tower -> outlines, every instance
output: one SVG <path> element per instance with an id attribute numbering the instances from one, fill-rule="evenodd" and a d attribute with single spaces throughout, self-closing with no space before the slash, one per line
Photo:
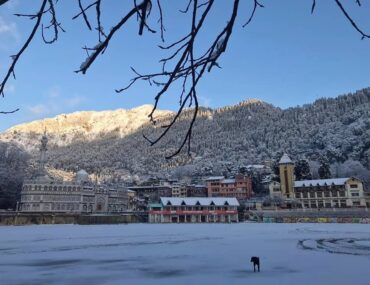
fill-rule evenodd
<path id="1" fill-rule="evenodd" d="M 40 147 L 40 155 L 39 164 L 39 174 L 40 176 L 45 174 L 45 170 L 46 156 L 47 147 L 48 139 L 46 133 L 46 128 L 45 130 L 40 142 L 41 142 Z"/>
<path id="2" fill-rule="evenodd" d="M 294 164 L 293 162 L 286 153 L 284 153 L 279 162 L 280 187 L 281 189 L 282 195 L 286 198 L 294 198 Z"/>

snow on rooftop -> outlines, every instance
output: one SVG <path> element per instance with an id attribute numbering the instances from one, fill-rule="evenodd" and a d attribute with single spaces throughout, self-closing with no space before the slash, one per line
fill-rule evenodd
<path id="1" fill-rule="evenodd" d="M 206 181 L 221 180 L 225 179 L 224 178 L 224 176 L 212 176 L 208 178 L 207 177 Z"/>
<path id="2" fill-rule="evenodd" d="M 260 164 L 249 164 L 251 165 L 247 165 L 246 168 L 250 168 L 261 169 L 265 168 L 267 166 Z"/>
<path id="3" fill-rule="evenodd" d="M 284 153 L 279 162 L 279 164 L 293 164 L 293 162 L 290 158 L 286 153 Z"/>
<path id="4" fill-rule="evenodd" d="M 222 183 L 227 184 L 231 184 L 235 183 L 235 179 L 224 179 L 222 182 Z"/>
<path id="5" fill-rule="evenodd" d="M 180 206 L 184 204 L 185 202 L 185 205 L 193 206 L 197 204 L 198 203 L 202 206 L 208 206 L 212 204 L 212 203 L 217 206 L 225 206 L 223 205 L 227 204 L 230 206 L 239 206 L 239 203 L 236 198 L 211 197 L 210 198 L 204 197 L 189 197 L 185 198 L 167 197 L 161 197 L 160 199 L 162 204 L 165 205 L 169 204 L 173 206 Z"/>
<path id="6" fill-rule="evenodd" d="M 294 187 L 301 187 L 320 186 L 333 185 L 333 184 L 338 186 L 339 185 L 344 185 L 346 181 L 347 181 L 351 178 L 336 178 L 332 179 L 327 179 L 309 180 L 295 181 L 294 183 Z"/>

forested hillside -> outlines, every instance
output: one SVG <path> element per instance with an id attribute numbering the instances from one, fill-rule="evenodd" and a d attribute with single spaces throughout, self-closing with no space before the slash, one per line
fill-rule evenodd
<path id="1" fill-rule="evenodd" d="M 316 161 L 322 156 L 326 156 L 332 166 L 334 176 L 349 175 L 358 175 L 370 178 L 370 87 L 351 94 L 345 95 L 332 99 L 321 99 L 311 104 L 283 110 L 258 100 L 247 100 L 237 105 L 214 110 L 203 108 L 195 125 L 191 149 L 191 158 L 185 153 L 167 162 L 164 155 L 175 151 L 182 140 L 191 115 L 188 111 L 159 145 L 151 147 L 141 134 L 155 137 L 163 129 L 159 127 L 174 115 L 169 112 L 162 112 L 155 127 L 147 123 L 141 123 L 131 128 L 127 121 L 121 121 L 130 131 L 125 133 L 118 127 L 99 125 L 99 135 L 91 136 L 88 128 L 72 132 L 61 131 L 50 133 L 49 160 L 49 167 L 73 171 L 81 167 L 92 173 L 99 173 L 105 178 L 114 177 L 124 179 L 129 179 L 153 175 L 165 176 L 170 174 L 180 176 L 223 174 L 241 166 L 252 163 L 262 163 L 267 160 L 271 160 L 279 153 L 285 151 L 294 159 L 306 158 L 312 162 Z M 2 135 L 2 139 L 32 149 L 37 148 L 42 126 L 37 133 L 34 128 L 28 133 L 26 123 L 21 129 L 16 126 Z M 132 119 L 142 122 L 147 116 L 142 112 Z M 41 121 L 35 124 L 43 125 Z"/>

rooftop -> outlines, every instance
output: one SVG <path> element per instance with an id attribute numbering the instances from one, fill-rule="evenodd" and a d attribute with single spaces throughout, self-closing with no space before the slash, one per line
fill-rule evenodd
<path id="1" fill-rule="evenodd" d="M 337 185 L 344 185 L 349 178 L 335 178 L 333 179 L 327 179 L 309 180 L 295 181 L 294 183 L 294 187 L 305 187 L 318 186 Z"/>
<path id="2" fill-rule="evenodd" d="M 210 198 L 202 197 L 192 197 L 184 198 L 166 197 L 162 197 L 160 198 L 162 205 L 182 206 L 180 205 L 196 206 L 194 205 L 207 206 L 211 205 L 220 206 L 228 205 L 231 206 L 239 206 L 239 204 L 236 198 L 211 197 Z"/>
<path id="3" fill-rule="evenodd" d="M 206 181 L 221 180 L 225 179 L 224 178 L 224 176 L 212 176 L 208 178 L 207 177 Z"/>
<path id="4" fill-rule="evenodd" d="M 279 164 L 293 164 L 293 162 L 290 158 L 286 153 L 284 153 L 279 162 Z"/>
<path id="5" fill-rule="evenodd" d="M 235 183 L 235 179 L 224 179 L 222 182 L 222 183 L 227 184 L 231 184 Z"/>

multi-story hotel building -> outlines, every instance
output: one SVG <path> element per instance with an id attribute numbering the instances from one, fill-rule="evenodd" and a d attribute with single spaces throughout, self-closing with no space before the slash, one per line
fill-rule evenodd
<path id="1" fill-rule="evenodd" d="M 40 156 L 40 163 L 37 175 L 32 179 L 24 181 L 21 193 L 21 199 L 17 206 L 18 211 L 25 212 L 56 212 L 79 213 L 123 212 L 127 209 L 128 198 L 126 189 L 116 186 L 102 185 L 91 182 L 87 172 L 83 170 L 78 171 L 74 180 L 69 182 L 54 179 L 48 176 L 45 170 L 45 166 L 47 146 L 47 138 L 45 133 L 41 139 Z"/>
<path id="2" fill-rule="evenodd" d="M 322 208 L 357 207 L 365 207 L 366 203 L 364 198 L 363 185 L 360 179 L 353 178 L 345 178 L 325 179 L 315 180 L 295 181 L 294 186 L 295 198 L 299 200 L 303 208 Z"/>
<path id="3" fill-rule="evenodd" d="M 160 199 L 160 197 L 171 197 L 172 193 L 172 189 L 170 186 L 166 185 L 144 185 L 140 186 L 129 186 L 128 189 L 134 191 L 135 191 L 137 199 L 140 199 L 148 203 L 158 202 Z"/>
<path id="4" fill-rule="evenodd" d="M 149 209 L 149 223 L 212 223 L 219 222 L 223 223 L 238 222 L 238 213 L 237 208 L 239 204 L 236 198 L 227 198 L 217 197 L 213 198 L 195 197 L 182 198 L 164 197 L 160 197 L 160 203 L 156 204 L 150 204 Z"/>
<path id="5" fill-rule="evenodd" d="M 208 195 L 207 186 L 205 185 L 196 184 L 194 185 L 188 185 L 187 188 L 187 197 L 207 197 Z"/>
<path id="6" fill-rule="evenodd" d="M 358 179 L 353 177 L 347 178 L 320 179 L 312 180 L 295 181 L 294 172 L 294 164 L 287 154 L 284 154 L 279 163 L 280 181 L 280 190 L 278 183 L 270 184 L 270 197 L 279 197 L 295 204 L 299 204 L 303 208 L 332 208 L 355 207 L 365 207 L 366 203 L 364 195 L 363 183 Z"/>
<path id="7" fill-rule="evenodd" d="M 252 195 L 252 182 L 250 177 L 242 175 L 238 175 L 232 179 L 226 179 L 222 176 L 209 177 L 206 181 L 207 187 L 208 197 L 235 197 L 240 200 L 243 199 L 249 199 Z"/>
<path id="8" fill-rule="evenodd" d="M 174 183 L 171 185 L 172 193 L 171 197 L 187 197 L 187 190 L 186 185 L 185 185 L 181 183 Z"/>
<path id="9" fill-rule="evenodd" d="M 128 202 L 127 191 L 124 189 L 119 189 L 115 187 L 111 187 L 104 185 L 98 185 L 91 183 L 81 182 L 77 179 L 70 182 L 58 181 L 44 177 L 29 180 L 24 182 L 21 194 L 21 200 L 18 206 L 18 210 L 22 212 L 57 212 L 80 213 L 95 213 L 118 212 L 126 211 Z"/>

